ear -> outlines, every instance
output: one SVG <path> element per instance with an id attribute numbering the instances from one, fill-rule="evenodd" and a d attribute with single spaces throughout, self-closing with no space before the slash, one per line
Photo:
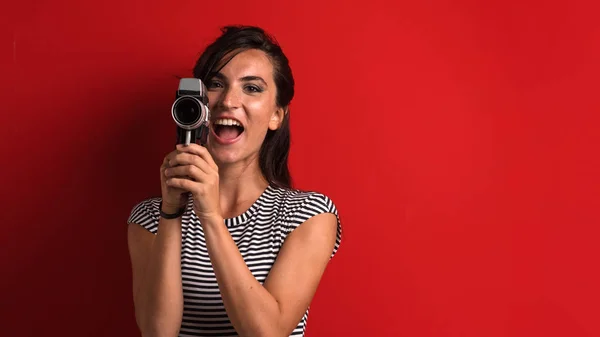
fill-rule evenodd
<path id="1" fill-rule="evenodd" d="M 269 122 L 269 129 L 271 130 L 275 130 L 279 128 L 280 127 L 284 117 L 287 112 L 287 106 L 286 108 L 278 107 L 273 113 Z"/>

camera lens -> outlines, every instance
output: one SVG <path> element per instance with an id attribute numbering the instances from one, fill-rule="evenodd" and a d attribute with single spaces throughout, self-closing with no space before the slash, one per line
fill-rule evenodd
<path id="1" fill-rule="evenodd" d="M 183 97 L 178 100 L 173 108 L 174 112 L 174 116 L 177 122 L 184 125 L 192 125 L 196 123 L 201 117 L 203 112 L 200 105 L 198 101 L 192 98 L 188 97 Z"/>

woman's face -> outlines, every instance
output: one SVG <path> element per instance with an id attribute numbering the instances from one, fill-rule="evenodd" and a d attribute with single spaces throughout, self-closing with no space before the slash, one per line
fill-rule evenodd
<path id="1" fill-rule="evenodd" d="M 252 49 L 239 53 L 232 59 L 211 79 L 206 84 L 208 91 L 209 107 L 211 112 L 210 131 L 207 143 L 207 147 L 216 163 L 220 166 L 243 162 L 249 164 L 254 160 L 258 160 L 259 151 L 268 129 L 274 130 L 278 128 L 283 118 L 283 109 L 278 107 L 276 103 L 277 90 L 274 81 L 272 62 L 263 51 Z"/>

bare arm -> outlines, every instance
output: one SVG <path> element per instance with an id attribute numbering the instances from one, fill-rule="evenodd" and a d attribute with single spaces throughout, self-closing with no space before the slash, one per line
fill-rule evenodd
<path id="1" fill-rule="evenodd" d="M 158 225 L 159 229 L 156 235 L 149 232 L 140 225 L 133 223 L 128 226 L 128 243 L 132 267 L 133 291 L 136 321 L 143 337 L 177 336 L 181 324 L 183 309 L 183 302 L 181 272 L 181 219 L 168 219 L 160 218 Z"/>
<path id="2" fill-rule="evenodd" d="M 209 254 L 229 318 L 240 336 L 248 337 L 257 336 L 265 337 L 274 336 L 288 336 L 297 325 L 311 301 L 328 262 L 335 244 L 337 219 L 334 214 L 326 213 L 312 217 L 292 232 L 287 238 L 270 273 L 263 286 L 253 276 L 244 261 L 222 220 L 218 217 L 203 225 Z"/>
<path id="3" fill-rule="evenodd" d="M 249 269 L 224 223 L 220 207 L 219 182 L 218 168 L 207 149 L 196 144 L 176 147 L 182 152 L 174 156 L 170 163 L 172 167 L 165 171 L 167 186 L 188 191 L 193 195 L 194 209 L 203 229 L 208 252 L 227 314 L 238 334 L 244 337 L 255 337 L 288 336 L 298 324 L 312 299 L 335 246 L 338 222 L 336 214 L 328 212 L 310 217 L 292 231 L 287 237 L 269 274 L 263 285 L 258 282 Z M 190 177 L 193 179 L 184 179 L 179 177 Z"/>

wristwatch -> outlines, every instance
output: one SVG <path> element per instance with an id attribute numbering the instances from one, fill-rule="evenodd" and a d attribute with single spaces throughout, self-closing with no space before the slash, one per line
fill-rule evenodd
<path id="1" fill-rule="evenodd" d="M 159 210 L 160 216 L 166 219 L 175 219 L 182 216 L 183 215 L 185 211 L 185 207 L 181 207 L 176 213 L 170 214 L 163 212 L 162 207 L 162 200 L 159 205 Z"/>

